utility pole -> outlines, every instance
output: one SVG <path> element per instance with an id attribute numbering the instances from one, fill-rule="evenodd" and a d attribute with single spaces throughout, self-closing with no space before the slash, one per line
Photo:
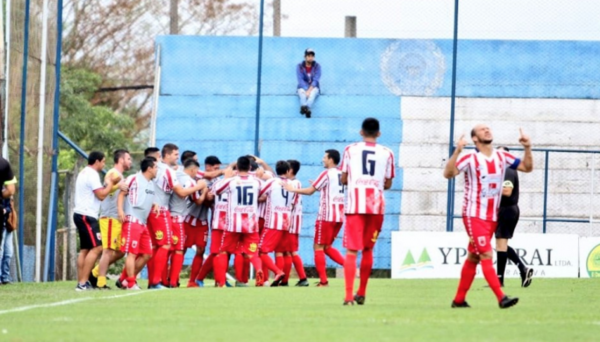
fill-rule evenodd
<path id="1" fill-rule="evenodd" d="M 346 16 L 345 19 L 345 38 L 356 38 L 357 32 L 357 20 L 356 16 Z"/>
<path id="2" fill-rule="evenodd" d="M 169 34 L 174 35 L 175 35 L 179 34 L 178 13 L 178 0 L 170 0 L 170 29 Z"/>
<path id="3" fill-rule="evenodd" d="M 273 0 L 273 36 L 277 37 L 281 36 L 281 0 Z"/>

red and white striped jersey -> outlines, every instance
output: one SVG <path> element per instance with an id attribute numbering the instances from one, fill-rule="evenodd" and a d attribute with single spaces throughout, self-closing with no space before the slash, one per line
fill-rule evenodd
<path id="1" fill-rule="evenodd" d="M 502 186 L 504 179 L 506 167 L 517 168 L 521 161 L 509 152 L 498 150 L 493 150 L 492 155 L 488 157 L 478 151 L 471 152 L 463 156 L 457 161 L 456 166 L 459 171 L 465 173 L 465 189 L 463 207 L 463 216 L 474 217 L 484 220 L 496 222 L 498 210 L 500 204 L 502 193 Z"/>
<path id="2" fill-rule="evenodd" d="M 260 202 L 259 205 L 259 217 L 264 219 L 266 214 L 266 202 Z M 270 179 L 274 178 L 274 174 L 272 172 L 268 171 L 264 171 L 264 175 L 265 173 L 269 178 Z M 262 185 L 264 186 L 268 180 L 258 179 L 260 180 Z M 249 174 L 254 176 L 257 174 L 254 172 L 249 172 Z"/>
<path id="3" fill-rule="evenodd" d="M 347 189 L 347 199 L 345 210 L 347 214 L 384 214 L 385 210 L 384 188 L 385 180 L 395 178 L 395 165 L 393 152 L 388 148 L 375 143 L 365 142 L 361 142 L 346 146 L 341 164 L 339 168 L 343 173 L 347 173 L 348 180 Z"/>
<path id="4" fill-rule="evenodd" d="M 344 194 L 345 188 L 341 182 L 341 171 L 336 168 L 329 168 L 321 173 L 312 185 L 317 190 L 321 192 L 320 196 L 319 209 L 317 217 L 317 221 L 338 222 L 344 222 Z"/>
<path id="5" fill-rule="evenodd" d="M 237 176 L 223 180 L 219 185 L 215 193 L 216 197 L 222 194 L 228 194 L 227 229 L 228 232 L 246 233 L 253 233 L 258 232 L 258 198 L 260 193 L 261 185 L 260 181 L 256 177 L 250 176 Z"/>
<path id="6" fill-rule="evenodd" d="M 283 185 L 289 181 L 287 178 L 276 177 L 268 180 L 265 184 L 260 193 L 260 196 L 266 195 L 267 199 L 265 203 L 265 228 L 288 231 L 292 220 L 292 208 L 295 202 L 296 194 L 288 192 Z"/>
<path id="7" fill-rule="evenodd" d="M 179 185 L 179 182 L 174 170 L 172 169 L 166 164 L 162 162 L 158 162 L 158 169 L 156 177 L 154 180 L 156 187 L 156 194 L 155 199 L 156 203 L 163 208 L 168 209 L 170 197 L 173 192 L 173 188 Z"/>
<path id="8" fill-rule="evenodd" d="M 298 235 L 301 231 L 302 225 L 302 210 L 303 212 L 302 203 L 302 195 L 296 194 L 295 202 L 292 209 L 292 221 L 289 229 L 289 233 Z M 295 186 L 293 187 L 298 189 L 302 187 L 301 183 L 298 179 L 294 179 L 289 181 Z"/>
<path id="9" fill-rule="evenodd" d="M 226 230 L 227 226 L 228 198 L 228 193 L 222 193 L 219 195 L 215 195 L 212 213 L 211 225 L 213 230 Z M 214 183 L 212 187 L 212 192 L 216 193 L 217 189 L 222 182 L 222 180 Z"/>

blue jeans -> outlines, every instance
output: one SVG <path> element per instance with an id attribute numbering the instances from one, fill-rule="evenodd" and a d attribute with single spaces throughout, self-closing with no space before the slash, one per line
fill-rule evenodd
<path id="1" fill-rule="evenodd" d="M 298 89 L 298 95 L 300 99 L 300 105 L 303 106 L 307 106 L 311 108 L 315 100 L 319 94 L 319 89 L 315 87 L 315 88 L 312 89 L 310 94 L 308 98 L 306 95 L 306 90 L 302 89 L 303 88 Z"/>
<path id="2" fill-rule="evenodd" d="M 5 229 L 3 229 L 2 243 L 0 245 L 0 282 L 12 282 L 10 271 L 11 260 L 13 256 L 13 232 L 9 232 Z"/>

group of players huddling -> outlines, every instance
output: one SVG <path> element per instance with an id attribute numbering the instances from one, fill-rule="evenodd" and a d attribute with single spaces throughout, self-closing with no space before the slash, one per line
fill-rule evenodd
<path id="1" fill-rule="evenodd" d="M 187 287 L 203 287 L 206 275 L 213 270 L 216 287 L 230 286 L 226 273 L 233 255 L 236 287 L 247 287 L 250 276 L 250 264 L 255 269 L 255 286 L 287 286 L 292 266 L 296 269 L 299 279 L 296 286 L 309 286 L 298 250 L 299 236 L 302 223 L 302 197 L 320 191 L 319 209 L 314 234 L 314 261 L 319 278 L 318 287 L 328 286 L 326 271 L 326 255 L 344 268 L 345 288 L 344 305 L 364 304 L 368 280 L 373 266 L 373 249 L 382 228 L 385 209 L 384 190 L 391 189 L 395 163 L 393 151 L 375 142 L 381 133 L 378 119 L 368 118 L 363 121 L 360 133 L 364 141 L 347 146 L 342 155 L 335 149 L 326 150 L 322 160 L 325 170 L 305 189 L 296 178 L 301 164 L 295 160 L 279 160 L 273 169 L 261 159 L 250 155 L 242 156 L 224 168 L 216 156 L 207 157 L 202 171 L 195 152 L 185 151 L 180 155 L 177 145 L 167 144 L 161 148 L 147 147 L 139 172 L 124 179 L 123 174 L 131 168 L 131 158 L 126 150 L 117 150 L 114 154 L 115 166 L 107 172 L 102 186 L 97 173 L 104 168 L 104 154 L 92 151 L 88 159 L 88 165 L 77 178 L 74 220 L 79 232 L 81 249 L 78 261 L 78 292 L 95 288 L 107 289 L 106 276 L 109 265 L 125 256 L 125 266 L 115 286 L 125 289 L 140 289 L 136 280 L 143 267 L 148 266 L 148 289 L 178 287 L 185 251 L 193 246 L 196 250 Z M 468 307 L 464 299 L 474 275 L 474 268 L 480 260 L 487 280 L 490 233 L 485 218 L 469 220 L 470 248 L 460 286 L 452 307 Z M 468 159 L 455 160 L 465 144 L 462 139 L 445 172 L 447 178 L 467 170 Z M 518 165 L 519 160 L 508 154 L 493 154 L 492 163 L 497 164 L 501 178 L 505 167 Z M 490 282 L 502 308 L 516 304 L 515 300 L 504 295 L 496 283 Z M 343 241 L 347 252 L 345 257 L 332 245 L 344 223 L 345 227 Z M 362 253 L 359 290 L 354 294 L 358 252 Z M 465 198 L 467 206 L 472 201 L 480 203 L 476 194 L 473 199 Z M 203 260 L 210 235 L 209 257 Z M 498 191 L 486 194 L 490 200 L 498 196 Z M 495 173 L 488 164 L 488 174 Z M 269 272 L 273 273 L 273 279 L 269 282 Z M 488 244 L 476 246 L 485 240 Z M 94 267 L 100 253 L 100 262 Z M 270 257 L 275 252 L 275 261 Z"/>

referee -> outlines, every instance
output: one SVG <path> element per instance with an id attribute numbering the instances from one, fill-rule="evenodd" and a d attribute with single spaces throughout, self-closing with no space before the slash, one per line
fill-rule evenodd
<path id="1" fill-rule="evenodd" d="M 504 286 L 504 275 L 508 258 L 519 268 L 522 282 L 522 287 L 527 287 L 531 284 L 533 275 L 533 269 L 526 267 L 524 262 L 518 255 L 515 250 L 508 245 L 508 240 L 512 238 L 520 215 L 520 211 L 518 206 L 519 192 L 519 181 L 517 171 L 511 168 L 507 168 L 503 185 L 503 189 L 498 218 L 498 224 L 495 234 L 496 240 L 497 262 L 497 275 L 502 286 Z M 500 150 L 509 151 L 508 147 L 499 147 Z"/>

